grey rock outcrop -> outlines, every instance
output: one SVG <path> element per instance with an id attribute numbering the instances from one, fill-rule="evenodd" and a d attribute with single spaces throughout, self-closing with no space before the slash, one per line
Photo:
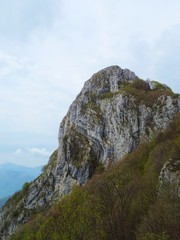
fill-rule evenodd
<path id="1" fill-rule="evenodd" d="M 160 191 L 162 190 L 164 185 L 169 184 L 173 185 L 174 186 L 173 190 L 176 191 L 177 194 L 180 198 L 180 159 L 170 159 L 170 160 L 166 162 L 161 170 L 159 179 L 160 181 L 160 188 L 159 186 Z"/>
<path id="2" fill-rule="evenodd" d="M 0 239 L 4 240 L 16 229 L 17 225 L 26 222 L 29 217 L 35 211 L 47 207 L 62 196 L 69 193 L 73 185 L 84 185 L 93 174 L 96 168 L 100 164 L 104 164 L 105 167 L 118 161 L 126 154 L 134 150 L 141 141 L 148 141 L 161 130 L 167 127 L 169 123 L 176 116 L 180 109 L 180 98 L 172 94 L 159 96 L 152 104 L 147 104 L 137 98 L 139 88 L 135 89 L 137 92 L 135 95 L 128 91 L 128 87 L 139 79 L 134 73 L 127 69 L 124 70 L 117 66 L 113 66 L 104 69 L 93 75 L 84 85 L 82 90 L 70 107 L 68 112 L 61 123 L 59 131 L 59 145 L 58 150 L 54 152 L 50 158 L 49 163 L 45 168 L 44 172 L 34 181 L 28 187 L 22 196 L 14 200 L 14 206 L 12 207 L 13 200 L 6 204 L 0 213 Z M 145 90 L 151 91 L 147 82 L 144 82 Z"/>

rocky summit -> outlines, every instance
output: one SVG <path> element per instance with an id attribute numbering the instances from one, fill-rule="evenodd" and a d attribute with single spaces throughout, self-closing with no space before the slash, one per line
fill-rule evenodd
<path id="1" fill-rule="evenodd" d="M 140 143 L 149 141 L 162 130 L 166 128 L 171 121 L 176 117 L 180 109 L 180 98 L 178 94 L 174 94 L 168 87 L 155 81 L 145 81 L 136 76 L 135 73 L 127 69 L 122 69 L 117 66 L 111 66 L 96 73 L 88 80 L 75 100 L 71 105 L 66 115 L 60 125 L 58 138 L 59 142 L 58 149 L 52 154 L 48 163 L 44 168 L 42 174 L 34 181 L 29 184 L 25 184 L 21 192 L 10 199 L 2 209 L 0 213 L 0 239 L 4 240 L 15 231 L 18 225 L 26 222 L 33 213 L 52 205 L 58 199 L 67 194 L 71 191 L 73 185 L 83 185 L 91 178 L 98 167 L 102 165 L 106 168 L 110 165 L 114 165 L 116 162 L 121 160 L 124 155 L 135 150 Z M 161 174 L 165 173 L 165 166 Z"/>

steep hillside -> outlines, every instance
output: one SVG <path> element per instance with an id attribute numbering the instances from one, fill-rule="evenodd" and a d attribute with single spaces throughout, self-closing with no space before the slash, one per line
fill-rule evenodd
<path id="1" fill-rule="evenodd" d="M 22 191 L 11 198 L 0 213 L 0 223 L 1 239 L 5 239 L 16 230 L 17 225 L 26 222 L 32 214 L 53 204 L 56 200 L 69 193 L 74 185 L 80 186 L 85 184 L 100 168 L 105 168 L 116 163 L 121 160 L 124 155 L 135 150 L 139 144 L 150 141 L 161 131 L 166 128 L 169 124 L 177 115 L 180 109 L 180 99 L 179 95 L 175 94 L 167 87 L 156 82 L 147 82 L 140 79 L 131 71 L 117 66 L 113 66 L 102 70 L 94 75 L 85 84 L 82 90 L 70 107 L 68 112 L 60 125 L 59 134 L 59 144 L 58 149 L 51 155 L 48 165 L 44 167 L 44 172 L 34 181 L 30 184 L 25 186 Z"/>
<path id="2" fill-rule="evenodd" d="M 49 209 L 47 209 L 40 214 L 36 214 L 29 223 L 18 229 L 17 233 L 10 238 L 10 240 L 25 240 L 29 239 L 40 240 L 48 239 L 55 240 L 60 239 L 107 240 L 111 239 L 116 240 L 122 239 L 123 240 L 179 240 L 179 235 L 180 223 L 179 219 L 180 213 L 180 199 L 178 195 L 180 191 L 180 114 L 170 125 L 167 129 L 156 136 L 153 140 L 148 143 L 141 143 L 134 152 L 127 154 L 122 160 L 111 166 L 105 172 L 102 167 L 97 169 L 90 181 L 82 187 L 74 187 L 71 193 L 59 201 Z"/>

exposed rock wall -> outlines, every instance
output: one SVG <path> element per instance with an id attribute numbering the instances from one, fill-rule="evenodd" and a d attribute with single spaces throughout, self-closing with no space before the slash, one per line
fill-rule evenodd
<path id="1" fill-rule="evenodd" d="M 134 150 L 141 141 L 149 141 L 156 133 L 165 128 L 180 110 L 180 98 L 177 96 L 160 96 L 151 106 L 144 103 L 131 94 L 124 90 L 124 85 L 131 84 L 139 78 L 134 73 L 126 69 L 124 70 L 117 66 L 113 66 L 102 70 L 92 76 L 92 78 L 85 83 L 82 90 L 70 107 L 68 112 L 61 123 L 59 131 L 59 147 L 50 158 L 49 163 L 46 167 L 43 174 L 34 181 L 28 188 L 22 198 L 16 200 L 15 207 L 11 207 L 13 201 L 8 202 L 0 213 L 0 223 L 1 239 L 3 240 L 16 229 L 17 225 L 26 221 L 31 214 L 37 209 L 40 209 L 52 204 L 58 198 L 65 194 L 68 194 L 74 184 L 81 185 L 85 183 L 92 175 L 98 164 L 102 163 L 107 166 L 121 159 L 123 155 Z M 144 81 L 144 85 L 150 92 L 150 85 Z M 16 209 L 17 214 L 13 214 Z"/>

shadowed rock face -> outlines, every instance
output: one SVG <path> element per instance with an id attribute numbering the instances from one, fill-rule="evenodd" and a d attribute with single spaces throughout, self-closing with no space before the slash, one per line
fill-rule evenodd
<path id="1" fill-rule="evenodd" d="M 180 97 L 162 95 L 150 106 L 142 101 L 137 99 L 138 92 L 134 95 L 126 91 L 127 87 L 139 79 L 134 73 L 127 69 L 124 70 L 117 66 L 113 66 L 104 69 L 93 75 L 84 85 L 82 90 L 70 107 L 68 112 L 61 123 L 59 131 L 59 145 L 58 150 L 53 153 L 42 175 L 32 182 L 22 197 L 16 200 L 14 208 L 10 200 L 0 213 L 0 223 L 1 239 L 4 239 L 15 230 L 17 225 L 26 221 L 35 209 L 40 209 L 52 204 L 55 200 L 63 195 L 68 194 L 74 184 L 82 185 L 92 176 L 94 171 L 99 164 L 104 164 L 105 167 L 121 159 L 123 155 L 134 150 L 141 141 L 149 141 L 153 136 L 161 130 L 167 127 L 170 121 L 174 119 L 180 108 Z M 149 83 L 143 81 L 143 86 L 146 91 L 151 91 Z M 15 208 L 17 213 L 12 221 L 12 215 Z M 4 226 L 6 221 L 6 229 Z"/>

